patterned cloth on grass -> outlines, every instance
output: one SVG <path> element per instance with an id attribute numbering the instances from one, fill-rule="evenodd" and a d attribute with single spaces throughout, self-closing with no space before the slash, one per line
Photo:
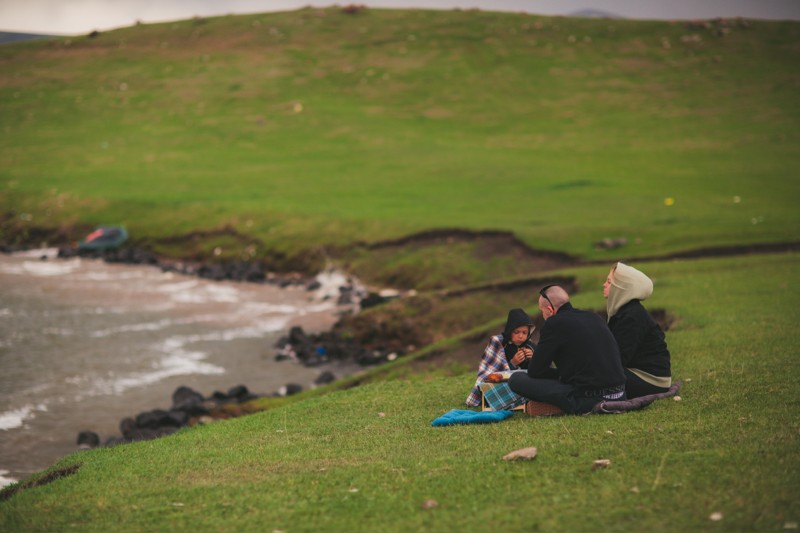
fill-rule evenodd
<path id="1" fill-rule="evenodd" d="M 520 396 L 511 390 L 507 382 L 498 383 L 498 384 L 483 393 L 486 403 L 495 411 L 510 410 L 526 402 L 527 398 Z"/>
<path id="2" fill-rule="evenodd" d="M 454 409 L 437 418 L 432 422 L 432 426 L 444 426 L 460 424 L 478 424 L 499 422 L 513 415 L 513 411 L 475 411 Z"/>

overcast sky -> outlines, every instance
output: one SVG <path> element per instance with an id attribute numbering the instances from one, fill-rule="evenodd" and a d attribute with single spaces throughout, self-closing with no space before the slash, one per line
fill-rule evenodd
<path id="1" fill-rule="evenodd" d="M 800 0 L 375 0 L 318 2 L 282 0 L 0 0 L 0 31 L 74 35 L 132 25 L 138 20 L 147 23 L 191 18 L 196 15 L 205 16 L 291 10 L 310 5 L 321 7 L 337 3 L 341 5 L 355 3 L 377 8 L 422 8 L 445 9 L 476 7 L 485 10 L 526 12 L 547 15 L 565 15 L 587 9 L 599 10 L 628 18 L 643 19 L 691 19 L 740 16 L 751 18 L 800 20 Z"/>

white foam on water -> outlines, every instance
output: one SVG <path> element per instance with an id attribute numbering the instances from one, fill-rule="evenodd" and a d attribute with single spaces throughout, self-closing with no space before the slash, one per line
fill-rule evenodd
<path id="1" fill-rule="evenodd" d="M 25 421 L 34 418 L 36 411 L 46 411 L 47 409 L 46 405 L 42 404 L 35 406 L 29 404 L 17 409 L 10 410 L 0 414 L 0 430 L 8 430 L 20 427 L 22 427 Z"/>
<path id="2" fill-rule="evenodd" d="M 127 324 L 90 332 L 90 336 L 94 338 L 101 338 L 121 333 L 132 332 L 149 332 L 162 330 L 174 325 L 182 324 L 188 322 L 185 320 L 163 319 L 159 321 L 135 324 Z"/>
<path id="3" fill-rule="evenodd" d="M 276 304 L 265 302 L 246 302 L 242 304 L 241 309 L 237 310 L 237 314 L 242 315 L 253 315 L 272 314 L 276 313 L 281 314 L 290 315 L 298 313 L 300 309 L 298 306 L 286 304 Z"/>
<path id="4" fill-rule="evenodd" d="M 55 258 L 58 256 L 59 248 L 38 248 L 40 249 L 24 250 L 26 251 L 15 252 L 11 255 L 21 257 L 40 258 L 42 257 Z"/>
<path id="5" fill-rule="evenodd" d="M 74 278 L 79 281 L 104 282 L 109 281 L 126 281 L 142 279 L 146 279 L 147 276 L 141 272 L 119 270 L 121 271 L 107 270 L 109 271 L 89 272 L 81 273 L 81 275 Z"/>
<path id="6" fill-rule="evenodd" d="M 19 275 L 29 275 L 30 273 L 25 270 L 22 264 L 15 264 L 8 263 L 0 265 L 0 274 Z"/>
<path id="7" fill-rule="evenodd" d="M 0 469 L 0 488 L 10 485 L 17 482 L 19 480 L 12 478 L 6 476 L 10 473 L 8 470 Z"/>
<path id="8" fill-rule="evenodd" d="M 235 287 L 227 285 L 206 285 L 205 288 L 207 293 L 212 300 L 210 301 L 225 303 L 238 303 L 241 299 L 241 292 Z"/>
<path id="9" fill-rule="evenodd" d="M 285 317 L 276 317 L 266 320 L 260 321 L 253 325 L 235 328 L 224 329 L 200 334 L 186 335 L 178 335 L 167 338 L 158 346 L 159 350 L 169 353 L 176 350 L 182 350 L 189 344 L 200 342 L 223 342 L 240 339 L 260 338 L 268 333 L 272 333 L 283 330 L 291 317 L 287 316 Z"/>
<path id="10" fill-rule="evenodd" d="M 154 384 L 165 379 L 177 376 L 196 375 L 214 375 L 226 373 L 224 368 L 205 362 L 206 353 L 199 351 L 190 351 L 177 349 L 154 365 L 154 369 L 150 371 L 136 372 L 130 373 L 123 376 L 104 379 L 92 379 L 88 393 L 76 396 L 75 400 L 79 401 L 86 397 L 102 395 L 118 395 L 132 389 Z M 81 385 L 89 380 L 77 377 L 67 381 L 76 385 Z"/>
<path id="11" fill-rule="evenodd" d="M 204 352 L 197 352 L 183 351 L 164 358 L 161 362 L 159 368 L 151 372 L 142 372 L 117 379 L 107 384 L 106 393 L 111 394 L 120 394 L 130 389 L 152 384 L 168 378 L 176 376 L 198 374 L 205 375 L 224 374 L 226 369 L 203 361 L 206 355 Z M 103 390 L 102 384 L 98 384 L 98 390 Z"/>
<path id="12" fill-rule="evenodd" d="M 175 283 L 167 283 L 159 285 L 157 289 L 159 292 L 168 293 L 177 293 L 193 289 L 195 287 L 200 283 L 196 280 L 188 280 L 184 281 Z"/>
<path id="13" fill-rule="evenodd" d="M 31 275 L 45 277 L 61 276 L 69 274 L 77 270 L 81 265 L 81 261 L 77 259 L 62 262 L 32 261 L 26 261 L 21 264 L 22 272 L 17 272 Z"/>
<path id="14" fill-rule="evenodd" d="M 202 304 L 209 303 L 237 303 L 241 301 L 241 294 L 239 290 L 234 287 L 228 286 L 202 285 L 201 286 L 192 288 L 195 290 L 186 290 L 172 293 L 171 297 L 173 301 L 180 303 Z"/>
<path id="15" fill-rule="evenodd" d="M 328 269 L 316 276 L 315 279 L 320 285 L 318 289 L 314 291 L 314 295 L 315 299 L 319 299 L 338 298 L 339 294 L 339 287 L 346 285 L 348 285 L 348 276 L 338 270 L 332 269 Z"/>
<path id="16" fill-rule="evenodd" d="M 259 321 L 251 326 L 224 329 L 191 335 L 173 335 L 156 344 L 154 349 L 167 355 L 153 365 L 153 371 L 135 372 L 123 376 L 104 379 L 81 377 L 68 378 L 66 381 L 81 388 L 85 385 L 90 385 L 89 393 L 83 396 L 116 395 L 134 388 L 150 385 L 171 377 L 196 374 L 205 375 L 225 374 L 226 370 L 222 367 L 206 362 L 206 352 L 188 349 L 189 345 L 200 342 L 225 342 L 240 339 L 262 338 L 265 334 L 283 330 L 293 315 L 287 315 Z M 111 333 L 138 327 L 142 332 L 149 327 L 159 326 L 159 323 L 115 327 Z M 208 317 L 196 317 L 186 321 L 194 321 Z M 178 321 L 168 321 L 173 324 Z"/>

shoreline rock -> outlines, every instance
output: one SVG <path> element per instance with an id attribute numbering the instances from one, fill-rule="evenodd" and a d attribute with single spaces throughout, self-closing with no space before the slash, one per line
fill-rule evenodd
<path id="1" fill-rule="evenodd" d="M 296 326 L 291 328 L 287 336 L 280 337 L 273 347 L 280 349 L 274 357 L 276 361 L 295 361 L 310 367 L 316 366 L 333 360 L 342 361 L 350 360 L 362 366 L 370 366 L 392 361 L 405 354 L 405 350 L 394 350 L 383 347 L 378 347 L 371 349 L 365 346 L 357 339 L 347 333 L 335 329 L 317 334 L 306 334 L 302 327 Z"/>
<path id="2" fill-rule="evenodd" d="M 258 262 L 238 261 L 209 261 L 187 262 L 161 259 L 151 252 L 140 248 L 124 247 L 101 251 L 86 251 L 68 247 L 60 247 L 58 253 L 57 258 L 66 259 L 76 257 L 81 257 L 101 259 L 110 263 L 119 263 L 135 265 L 151 265 L 159 268 L 164 272 L 170 272 L 218 281 L 224 280 L 255 283 L 269 283 L 284 288 L 291 286 L 302 286 L 311 291 L 319 288 L 319 282 L 297 272 L 290 272 L 281 274 L 265 270 Z"/>
<path id="3" fill-rule="evenodd" d="M 91 430 L 83 430 L 78 433 L 76 443 L 80 449 L 89 449 L 102 446 L 106 447 L 163 437 L 174 433 L 183 428 L 248 414 L 247 410 L 225 409 L 226 406 L 243 404 L 264 396 L 252 393 L 245 385 L 236 385 L 226 392 L 214 391 L 210 396 L 206 397 L 187 386 L 180 386 L 173 392 L 171 408 L 167 409 L 158 408 L 123 418 L 119 423 L 120 435 L 107 437 L 103 442 L 97 433 Z M 287 396 L 301 392 L 304 388 L 299 384 L 290 383 L 275 392 L 272 396 Z M 317 381 L 329 379 L 333 374 L 328 371 L 320 375 Z"/>

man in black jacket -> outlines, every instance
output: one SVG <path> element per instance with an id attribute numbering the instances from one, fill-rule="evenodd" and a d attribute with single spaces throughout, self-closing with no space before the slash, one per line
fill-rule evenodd
<path id="1" fill-rule="evenodd" d="M 526 371 L 512 374 L 509 385 L 514 392 L 529 399 L 557 406 L 566 413 L 579 414 L 589 412 L 599 401 L 625 399 L 625 377 L 616 341 L 602 318 L 596 313 L 574 309 L 569 301 L 569 295 L 562 287 L 554 285 L 543 288 L 540 292 L 539 307 L 545 320 L 537 347 Z"/>

